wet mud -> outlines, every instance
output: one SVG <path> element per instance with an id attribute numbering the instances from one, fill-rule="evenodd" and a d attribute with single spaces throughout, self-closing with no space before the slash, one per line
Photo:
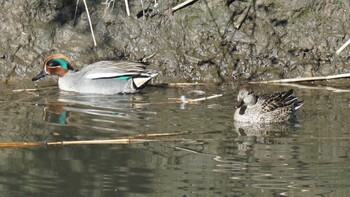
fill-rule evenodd
<path id="1" fill-rule="evenodd" d="M 325 0 L 317 1 L 294 0 L 290 1 L 276 0 L 255 0 L 251 1 L 213 0 L 196 1 L 176 11 L 171 10 L 183 1 L 165 1 L 143 0 L 129 0 L 130 16 L 126 13 L 124 1 L 113 1 L 108 5 L 100 1 L 87 1 L 96 38 L 97 46 L 94 46 L 84 5 L 81 1 L 76 8 L 76 0 L 53 1 L 37 0 L 0 2 L 0 80 L 9 83 L 30 79 L 41 69 L 44 58 L 54 53 L 62 53 L 70 57 L 78 68 L 98 60 L 114 59 L 150 62 L 149 68 L 160 72 L 155 82 L 190 82 L 195 81 L 217 83 L 245 80 L 277 79 L 282 78 L 316 76 L 349 72 L 350 48 L 345 49 L 340 55 L 336 56 L 335 51 L 350 38 L 348 31 L 350 27 L 350 4 L 348 0 Z"/>

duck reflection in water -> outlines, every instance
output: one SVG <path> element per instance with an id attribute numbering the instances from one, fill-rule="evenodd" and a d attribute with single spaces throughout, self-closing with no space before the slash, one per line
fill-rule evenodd
<path id="1" fill-rule="evenodd" d="M 64 108 L 65 104 L 61 102 L 51 102 L 43 108 L 44 113 L 43 120 L 50 123 L 61 125 L 69 124 L 70 112 L 71 111 L 66 111 Z"/>
<path id="2" fill-rule="evenodd" d="M 153 113 L 151 112 L 144 112 L 138 109 L 149 105 L 149 103 L 147 95 L 140 94 L 124 95 L 110 95 L 82 94 L 71 92 L 60 92 L 57 98 L 55 95 L 44 104 L 39 104 L 43 109 L 43 120 L 56 127 L 50 127 L 50 131 L 69 133 L 72 135 L 81 135 L 82 133 L 92 135 L 99 135 L 102 133 L 105 135 L 115 135 L 116 133 L 119 135 L 132 135 L 139 130 L 131 128 L 140 128 L 140 120 L 144 120 L 145 113 Z M 66 126 L 64 127 L 57 127 L 58 126 Z"/>
<path id="3" fill-rule="evenodd" d="M 238 137 L 238 151 L 248 152 L 253 150 L 255 144 L 275 144 L 280 142 L 281 138 L 287 138 L 295 132 L 295 130 L 299 125 L 298 123 L 294 123 L 290 122 L 282 123 L 266 124 L 250 123 L 234 122 L 235 130 L 239 136 Z"/>

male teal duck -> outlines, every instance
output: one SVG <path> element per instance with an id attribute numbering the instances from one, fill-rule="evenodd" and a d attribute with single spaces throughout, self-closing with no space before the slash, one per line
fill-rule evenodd
<path id="1" fill-rule="evenodd" d="M 72 91 L 81 93 L 104 94 L 133 93 L 139 92 L 145 85 L 148 82 L 158 74 L 147 71 L 144 64 L 140 63 L 124 61 L 100 61 L 86 66 L 80 71 L 74 69 L 70 60 L 65 56 L 61 54 L 55 54 L 48 57 L 44 62 L 44 68 L 37 76 L 32 79 L 33 82 L 44 77 L 47 75 L 56 75 L 59 77 L 58 82 L 59 89 L 66 91 Z"/>
<path id="2" fill-rule="evenodd" d="M 295 114 L 298 109 L 303 105 L 303 101 L 299 101 L 297 97 L 293 93 L 292 89 L 286 92 L 280 92 L 272 94 L 266 94 L 258 96 L 254 94 L 252 87 L 245 87 L 240 90 L 238 96 L 237 95 L 238 105 L 235 107 L 237 108 L 234 115 L 234 120 L 239 122 L 260 123 L 271 123 L 284 122 L 290 120 Z"/>

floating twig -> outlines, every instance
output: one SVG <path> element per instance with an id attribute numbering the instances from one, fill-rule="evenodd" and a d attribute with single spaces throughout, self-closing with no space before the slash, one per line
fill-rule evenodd
<path id="1" fill-rule="evenodd" d="M 261 83 L 261 84 L 274 83 L 283 83 L 298 82 L 311 81 L 328 80 L 335 79 L 346 78 L 350 77 L 350 73 L 347 73 L 343 74 L 331 75 L 325 76 L 311 77 L 299 78 L 281 79 L 276 80 L 258 81 L 252 81 L 248 83 L 254 84 Z"/>
<path id="2" fill-rule="evenodd" d="M 192 83 L 169 83 L 163 84 L 170 87 L 178 87 L 193 86 L 198 86 L 207 85 L 207 83 L 201 83 L 196 82 Z"/>
<path id="3" fill-rule="evenodd" d="M 179 98 L 169 98 L 167 99 L 172 100 L 179 103 L 198 103 L 198 102 L 207 100 L 220 97 L 223 95 L 221 94 L 214 94 L 214 95 L 206 97 L 204 97 L 193 99 L 189 99 L 184 96 L 182 96 Z"/>
<path id="4" fill-rule="evenodd" d="M 12 90 L 13 93 L 26 92 L 32 92 L 36 91 L 45 90 L 57 89 L 57 87 L 55 86 L 51 86 L 49 87 L 37 88 L 17 89 Z"/>
<path id="5" fill-rule="evenodd" d="M 340 47 L 336 52 L 337 55 L 339 55 L 341 51 L 347 47 L 350 43 L 350 39 Z"/>
<path id="6" fill-rule="evenodd" d="M 16 89 L 11 91 L 15 92 L 13 93 L 24 92 L 29 92 L 38 91 L 38 89 Z"/>

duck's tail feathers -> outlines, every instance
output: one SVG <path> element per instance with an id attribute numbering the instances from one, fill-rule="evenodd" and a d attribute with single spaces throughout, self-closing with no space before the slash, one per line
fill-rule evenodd
<path id="1" fill-rule="evenodd" d="M 297 101 L 295 104 L 295 111 L 296 111 L 305 103 L 302 101 Z"/>
<path id="2" fill-rule="evenodd" d="M 294 111 L 296 111 L 305 103 L 302 101 L 298 100 L 298 99 L 294 94 L 292 89 L 288 91 L 283 94 L 282 99 L 283 100 L 284 100 L 286 105 L 293 105 L 294 109 Z"/>
<path id="3" fill-rule="evenodd" d="M 133 82 L 136 88 L 139 89 L 143 88 L 145 84 L 151 80 L 153 78 L 159 74 L 157 73 L 150 73 L 152 74 L 144 75 L 137 76 L 133 78 Z"/>
<path id="4" fill-rule="evenodd" d="M 289 90 L 289 91 L 282 94 L 282 96 L 281 100 L 283 100 L 284 101 L 286 105 L 290 105 L 296 102 L 297 102 L 298 99 L 297 98 L 293 93 L 293 89 Z"/>

